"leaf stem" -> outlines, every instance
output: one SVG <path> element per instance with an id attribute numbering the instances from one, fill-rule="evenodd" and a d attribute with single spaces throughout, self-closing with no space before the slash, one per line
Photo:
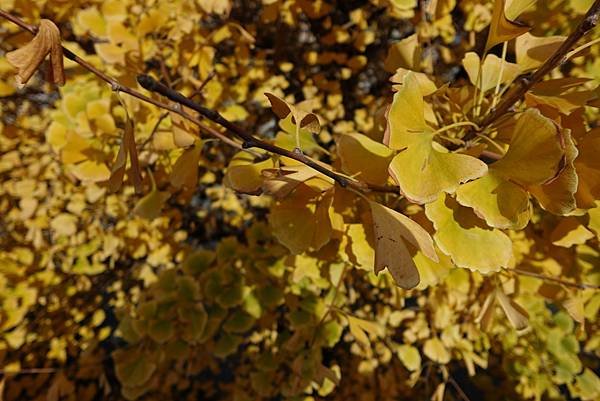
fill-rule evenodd
<path id="1" fill-rule="evenodd" d="M 458 122 L 442 127 L 434 132 L 433 135 L 437 135 L 443 132 L 456 128 L 456 127 L 469 126 L 474 127 L 478 132 L 481 128 L 475 123 L 468 121 L 460 121 L 462 122 Z"/>
<path id="2" fill-rule="evenodd" d="M 501 60 L 500 69 L 497 80 L 493 98 L 492 103 L 492 107 L 493 109 L 496 105 L 498 100 L 498 95 L 500 91 L 500 86 L 502 81 L 502 77 L 504 73 L 505 65 L 505 60 L 507 51 L 508 43 L 506 40 L 503 44 Z"/>

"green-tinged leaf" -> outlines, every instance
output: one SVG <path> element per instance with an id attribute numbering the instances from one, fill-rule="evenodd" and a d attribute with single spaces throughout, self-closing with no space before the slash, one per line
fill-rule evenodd
<path id="1" fill-rule="evenodd" d="M 440 250 L 451 257 L 453 262 L 458 266 L 481 272 L 485 274 L 497 271 L 504 267 L 508 267 L 513 254 L 511 239 L 499 230 L 487 227 L 474 213 L 471 209 L 460 206 L 456 201 L 448 196 L 441 196 L 438 200 L 426 206 L 426 215 L 434 224 L 436 231 L 434 238 Z"/>

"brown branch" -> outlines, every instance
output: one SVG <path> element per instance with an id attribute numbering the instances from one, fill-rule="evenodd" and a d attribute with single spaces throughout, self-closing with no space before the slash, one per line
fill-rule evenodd
<path id="1" fill-rule="evenodd" d="M 230 145 L 240 149 L 246 149 L 252 147 L 257 147 L 276 154 L 294 159 L 310 167 L 331 178 L 341 186 L 345 187 L 349 186 L 362 191 L 370 191 L 398 193 L 400 189 L 396 186 L 384 186 L 370 185 L 363 182 L 350 180 L 344 176 L 333 171 L 323 165 L 301 153 L 292 152 L 269 143 L 253 136 L 221 116 L 218 112 L 205 108 L 179 93 L 159 83 L 147 75 L 138 76 L 138 82 L 147 89 L 151 88 L 155 91 L 180 104 L 188 107 L 198 112 L 205 117 L 230 131 L 244 141 L 241 145 L 214 129 L 204 124 L 196 118 L 188 114 L 181 108 L 158 101 L 145 95 L 130 87 L 121 84 L 116 80 L 98 69 L 63 46 L 63 51 L 65 56 L 110 85 L 113 91 L 123 92 L 152 105 L 177 114 L 199 126 L 204 131 Z M 33 34 L 37 33 L 37 27 L 29 25 L 17 17 L 0 9 L 0 17 L 4 18 Z"/>
<path id="2" fill-rule="evenodd" d="M 480 127 L 486 127 L 497 121 L 501 117 L 517 102 L 523 98 L 525 94 L 547 74 L 567 60 L 567 54 L 581 38 L 596 26 L 600 17 L 600 0 L 596 0 L 573 32 L 569 35 L 557 50 L 528 78 L 524 77 L 519 80 L 517 85 L 510 90 L 496 108 L 492 109 L 479 124 Z"/>
<path id="3" fill-rule="evenodd" d="M 600 285 L 589 284 L 585 283 L 576 283 L 567 281 L 556 277 L 548 276 L 543 274 L 515 268 L 510 270 L 518 274 L 533 277 L 545 281 L 553 282 L 559 284 L 580 289 L 600 289 Z"/>

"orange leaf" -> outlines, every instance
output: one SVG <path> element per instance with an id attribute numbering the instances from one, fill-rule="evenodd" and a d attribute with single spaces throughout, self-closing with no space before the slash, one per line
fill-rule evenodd
<path id="1" fill-rule="evenodd" d="M 52 82 L 61 86 L 65 84 L 65 79 L 60 32 L 57 26 L 51 21 L 43 18 L 40 23 L 38 32 L 34 38 L 26 45 L 6 55 L 8 62 L 18 69 L 17 76 L 17 80 L 19 84 L 26 84 L 49 53 L 50 56 L 51 68 L 51 77 Z"/>

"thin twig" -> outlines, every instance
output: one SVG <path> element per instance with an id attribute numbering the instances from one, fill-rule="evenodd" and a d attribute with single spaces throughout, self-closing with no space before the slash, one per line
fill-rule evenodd
<path id="1" fill-rule="evenodd" d="M 140 145 L 139 144 L 138 150 L 142 151 L 145 147 L 153 138 L 163 120 L 169 115 L 168 112 L 164 112 L 166 113 L 161 114 L 157 120 L 150 134 L 146 140 Z"/>
<path id="2" fill-rule="evenodd" d="M 488 126 L 495 122 L 501 117 L 517 102 L 523 98 L 526 93 L 546 75 L 567 60 L 567 56 L 569 52 L 581 38 L 596 26 L 600 17 L 600 0 L 596 0 L 573 32 L 569 35 L 557 50 L 535 71 L 531 77 L 519 80 L 519 85 L 515 86 L 503 99 L 479 124 L 482 128 Z"/>
<path id="3" fill-rule="evenodd" d="M 469 398 L 455 380 L 451 375 L 449 375 L 448 380 L 448 381 L 454 388 L 457 392 L 460 398 L 464 401 L 471 401 Z"/>
<path id="4" fill-rule="evenodd" d="M 563 285 L 580 289 L 600 289 L 600 285 L 589 284 L 585 283 L 577 283 L 571 282 L 558 278 L 550 276 L 545 275 L 540 273 L 532 272 L 525 270 L 515 268 L 508 271 L 510 271 L 522 275 L 533 277 L 544 281 L 548 281 Z"/>

